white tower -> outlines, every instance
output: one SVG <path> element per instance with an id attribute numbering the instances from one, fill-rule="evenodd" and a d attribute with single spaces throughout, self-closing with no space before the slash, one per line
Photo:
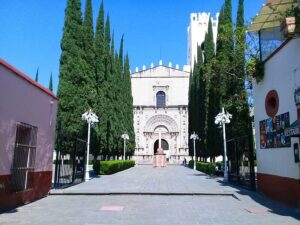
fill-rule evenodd
<path id="1" fill-rule="evenodd" d="M 216 19 L 212 18 L 209 13 L 191 13 L 190 19 L 190 23 L 187 29 L 187 44 L 188 42 L 187 51 L 187 64 L 191 66 L 192 70 L 194 65 L 194 60 L 197 60 L 197 48 L 198 44 L 199 46 L 204 42 L 205 38 L 205 34 L 207 33 L 208 29 L 209 18 L 211 17 L 213 32 L 214 43 L 216 44 L 218 25 L 218 21 L 219 13 L 216 14 Z"/>

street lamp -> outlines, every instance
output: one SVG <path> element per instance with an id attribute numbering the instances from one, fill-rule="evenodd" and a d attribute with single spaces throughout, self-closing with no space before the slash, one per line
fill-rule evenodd
<path id="1" fill-rule="evenodd" d="M 88 129 L 87 146 L 87 153 L 86 160 L 85 177 L 84 175 L 85 181 L 88 181 L 90 179 L 89 176 L 88 166 L 89 164 L 89 158 L 90 140 L 90 128 L 91 124 L 93 125 L 94 123 L 99 122 L 98 118 L 96 114 L 92 112 L 92 110 L 91 109 L 83 114 L 82 115 L 82 120 L 86 120 L 88 124 Z"/>
<path id="2" fill-rule="evenodd" d="M 124 159 L 122 160 L 125 160 L 126 144 L 126 140 L 129 140 L 129 137 L 127 133 L 125 133 L 121 135 L 121 139 L 122 137 L 124 141 L 124 154 L 123 155 Z"/>
<path id="3" fill-rule="evenodd" d="M 215 124 L 219 124 L 222 125 L 223 129 L 223 133 L 224 149 L 224 181 L 227 182 L 228 180 L 228 176 L 227 163 L 226 158 L 227 154 L 226 141 L 226 137 L 225 124 L 229 124 L 232 117 L 232 115 L 227 112 L 225 113 L 224 107 L 222 107 L 222 112 L 218 114 L 215 118 Z"/>
<path id="4" fill-rule="evenodd" d="M 192 135 L 191 133 L 190 139 L 193 139 L 194 149 L 194 165 L 193 169 L 196 170 L 196 151 L 195 148 L 196 150 L 195 145 L 195 141 L 200 138 L 198 136 L 194 131 Z"/>

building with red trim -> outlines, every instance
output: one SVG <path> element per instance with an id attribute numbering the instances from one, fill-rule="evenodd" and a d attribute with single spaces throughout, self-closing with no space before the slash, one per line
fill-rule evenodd
<path id="1" fill-rule="evenodd" d="M 293 31 L 291 32 L 289 25 L 282 23 L 275 19 L 280 17 L 278 14 L 276 18 L 276 10 L 281 11 L 287 10 L 294 3 L 291 1 L 268 0 L 266 4 L 262 7 L 261 11 L 255 19 L 249 29 L 250 32 L 255 32 L 259 35 L 260 51 L 260 59 L 263 63 L 262 80 L 253 82 L 255 127 L 257 150 L 256 149 L 257 163 L 257 173 L 258 189 L 265 194 L 273 199 L 287 204 L 293 207 L 300 207 L 300 180 L 299 147 L 300 125 L 300 35 Z M 299 3 L 295 3 L 295 7 L 300 7 Z"/>
<path id="2" fill-rule="evenodd" d="M 54 146 L 55 131 L 57 104 L 57 98 L 50 90 L 42 86 L 0 58 L 0 211 L 15 207 L 43 197 L 47 195 L 51 187 L 52 167 L 52 158 Z"/>

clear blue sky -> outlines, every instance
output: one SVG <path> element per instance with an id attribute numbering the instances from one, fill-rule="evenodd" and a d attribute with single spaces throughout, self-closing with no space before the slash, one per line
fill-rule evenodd
<path id="1" fill-rule="evenodd" d="M 115 34 L 115 45 L 118 50 L 121 36 L 124 32 L 125 38 L 125 49 L 129 54 L 131 68 L 132 72 L 137 65 L 140 69 L 144 63 L 148 68 L 152 62 L 157 65 L 161 55 L 161 58 L 166 66 L 170 60 L 174 65 L 179 64 L 181 68 L 186 63 L 187 39 L 187 27 L 189 23 L 190 13 L 195 12 L 210 12 L 214 15 L 219 11 L 224 0 L 104 0 L 104 5 L 105 13 L 110 13 L 111 27 Z M 58 83 L 59 72 L 60 46 L 64 22 L 64 13 L 66 5 L 66 0 L 0 0 L 1 4 L 0 9 L 0 57 L 34 79 L 38 66 L 39 68 L 39 83 L 47 87 L 49 83 L 50 73 L 53 72 L 54 92 L 56 92 Z M 266 0 L 245 0 L 245 19 L 249 22 L 258 13 L 261 6 Z M 92 0 L 94 15 L 94 23 L 97 18 L 101 0 Z M 235 21 L 238 0 L 232 0 L 233 6 L 233 18 Z M 81 1 L 84 7 L 85 0 Z"/>

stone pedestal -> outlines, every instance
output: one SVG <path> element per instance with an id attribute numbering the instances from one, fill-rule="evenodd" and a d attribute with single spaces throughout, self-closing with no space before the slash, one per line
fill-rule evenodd
<path id="1" fill-rule="evenodd" d="M 158 147 L 157 152 L 154 156 L 154 162 L 153 160 L 154 167 L 159 167 L 157 168 L 165 167 L 166 165 L 166 155 L 163 153 L 163 149 L 162 148 L 159 148 Z"/>

